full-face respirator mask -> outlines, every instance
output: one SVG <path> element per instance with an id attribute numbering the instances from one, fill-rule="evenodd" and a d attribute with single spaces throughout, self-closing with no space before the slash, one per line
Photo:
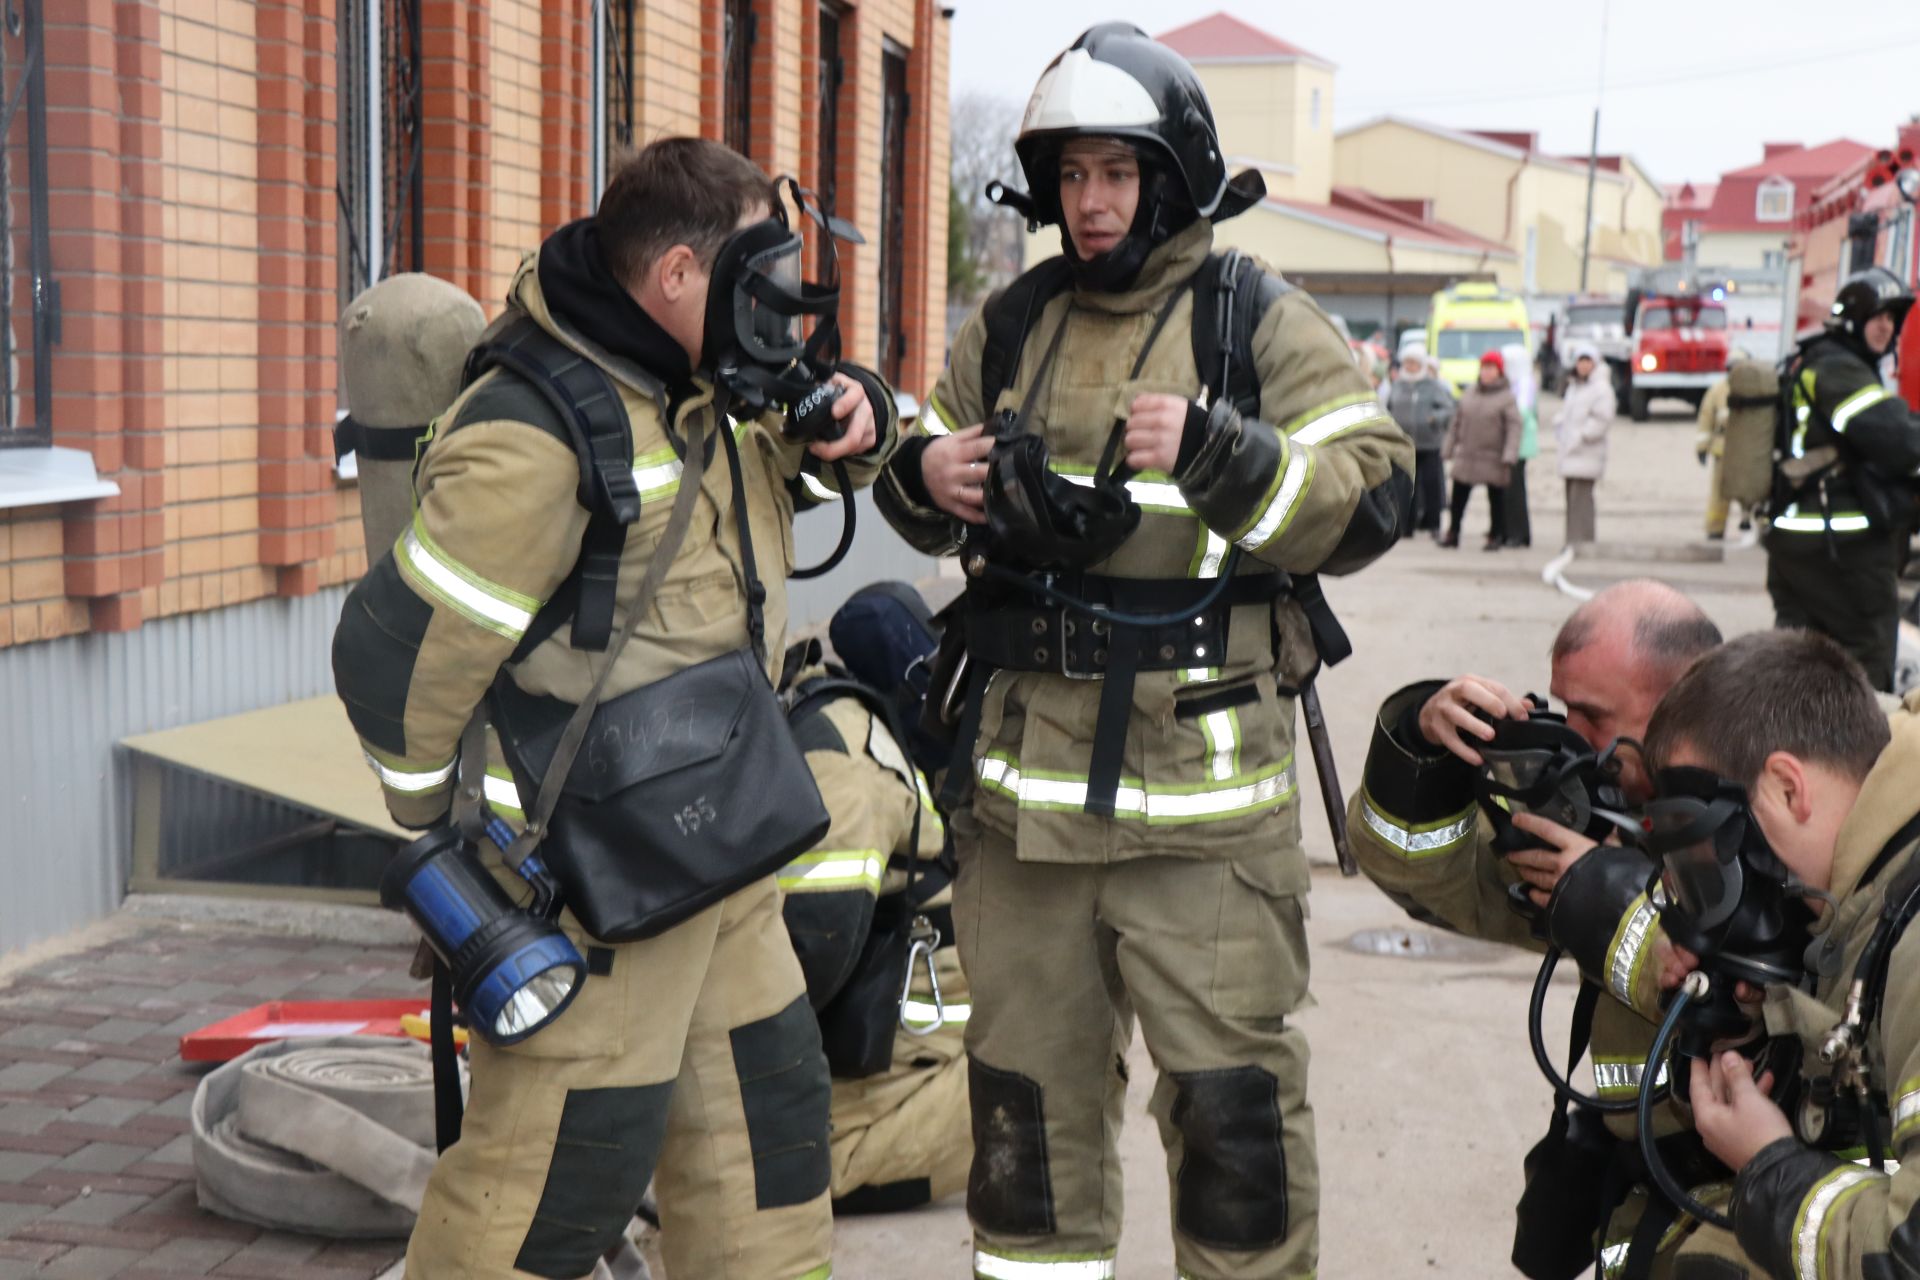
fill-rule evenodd
<path id="1" fill-rule="evenodd" d="M 822 207 L 790 176 L 776 182 L 803 217 L 813 220 L 824 233 L 820 241 L 826 279 L 816 283 L 802 279 L 803 237 L 790 226 L 784 202 L 776 200 L 770 217 L 734 232 L 718 250 L 711 270 L 702 367 L 739 407 L 754 415 L 773 409 L 785 414 L 784 432 L 791 438 L 812 442 L 838 439 L 845 427 L 830 411 L 844 389 L 829 381 L 840 362 L 840 342 L 837 315 L 840 291 L 835 240 L 865 243 L 857 230 Z M 803 322 L 812 317 L 812 331 L 803 334 Z"/>
<path id="2" fill-rule="evenodd" d="M 1629 739 L 1618 739 L 1599 753 L 1538 695 L 1529 694 L 1529 718 L 1493 720 L 1494 739 L 1475 746 L 1484 761 L 1475 774 L 1475 797 L 1495 831 L 1494 846 L 1502 855 L 1544 846 L 1542 840 L 1514 825 L 1513 816 L 1529 812 L 1601 842 L 1617 830 L 1633 830 L 1639 824 L 1627 814 L 1629 803 L 1620 783 L 1620 750 L 1639 747 Z"/>

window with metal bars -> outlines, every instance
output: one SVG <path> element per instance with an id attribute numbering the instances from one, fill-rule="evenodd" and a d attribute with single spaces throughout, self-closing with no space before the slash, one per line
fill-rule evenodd
<path id="1" fill-rule="evenodd" d="M 724 97 L 724 142 L 743 155 L 751 156 L 752 124 L 752 80 L 754 47 L 757 37 L 757 18 L 752 0 L 725 0 L 723 37 Z"/>
<path id="2" fill-rule="evenodd" d="M 818 16 L 818 62 L 816 70 L 817 118 L 815 186 L 822 208 L 838 213 L 837 194 L 840 118 L 839 104 L 845 69 L 841 48 L 842 17 L 838 5 L 822 0 Z"/>
<path id="3" fill-rule="evenodd" d="M 889 39 L 883 49 L 882 106 L 882 151 L 880 205 L 882 223 L 878 249 L 879 274 L 878 367 L 883 376 L 897 388 L 907 347 L 904 316 L 906 263 L 908 122 L 911 104 L 907 88 L 907 50 Z"/>
<path id="4" fill-rule="evenodd" d="M 424 245 L 418 230 L 423 214 L 420 0 L 342 0 L 338 15 L 338 138 L 337 196 L 340 213 L 339 288 L 343 303 L 370 285 L 397 271 L 424 269 Z"/>
<path id="5" fill-rule="evenodd" d="M 59 343 L 59 287 L 52 273 L 48 207 L 47 113 L 42 0 L 6 0 L 0 10 L 0 208 L 0 352 L 0 447 L 51 446 L 52 348 Z M 27 113 L 24 135 L 14 125 L 22 108 Z M 30 385 L 23 385 L 23 367 L 31 373 Z"/>
<path id="6" fill-rule="evenodd" d="M 636 87 L 635 78 L 636 0 L 595 0 L 595 38 L 596 94 L 594 103 L 592 193 L 595 204 L 622 159 L 633 150 L 636 126 Z"/>

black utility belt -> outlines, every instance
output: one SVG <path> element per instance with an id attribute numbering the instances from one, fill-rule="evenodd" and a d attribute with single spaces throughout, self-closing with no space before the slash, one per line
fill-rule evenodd
<path id="1" fill-rule="evenodd" d="M 1057 608 L 1003 608 L 967 618 L 967 644 L 970 657 L 990 667 L 1014 671 L 1050 672 L 1076 679 L 1096 679 L 1105 677 L 1115 640 L 1140 646 L 1135 670 L 1152 671 L 1224 665 L 1230 608 L 1215 608 L 1186 622 L 1151 628 L 1117 627 L 1095 615 Z"/>
<path id="2" fill-rule="evenodd" d="M 1135 671 L 1158 671 L 1225 665 L 1232 609 L 1241 605 L 1270 603 L 1288 591 L 1287 578 L 1279 574 L 1237 575 L 1205 610 L 1189 617 L 1155 626 L 1139 626 L 1108 616 L 1114 612 L 1139 616 L 1174 616 L 1205 597 L 1217 584 L 1207 579 L 1130 579 L 1081 574 L 1049 582 L 1057 591 L 1086 603 L 1086 607 L 1065 607 L 1049 603 L 1001 605 L 978 608 L 966 615 L 967 653 L 981 666 L 1006 670 L 1048 672 L 1078 679 L 1098 679 L 1106 676 L 1117 645 L 1133 647 Z"/>

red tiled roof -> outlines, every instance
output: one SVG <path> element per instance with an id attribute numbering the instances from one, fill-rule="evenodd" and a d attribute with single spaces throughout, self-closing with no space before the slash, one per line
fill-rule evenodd
<path id="1" fill-rule="evenodd" d="M 1847 139 L 1838 139 L 1816 147 L 1781 151 L 1755 164 L 1723 174 L 1722 181 L 1743 178 L 1764 178 L 1770 176 L 1782 176 L 1792 179 L 1809 178 L 1824 179 L 1845 169 L 1860 159 L 1872 154 L 1872 147 Z"/>
<path id="2" fill-rule="evenodd" d="M 1158 35 L 1157 40 L 1190 60 L 1264 60 L 1297 59 L 1326 63 L 1326 59 L 1278 38 L 1227 13 L 1220 12 Z"/>
<path id="3" fill-rule="evenodd" d="M 1332 190 L 1332 203 L 1323 204 L 1269 196 L 1263 203 L 1342 225 L 1364 233 L 1387 235 L 1405 243 L 1424 243 L 1511 257 L 1512 250 L 1498 242 L 1485 239 L 1451 224 L 1421 219 L 1391 202 L 1358 188 L 1336 186 Z"/>

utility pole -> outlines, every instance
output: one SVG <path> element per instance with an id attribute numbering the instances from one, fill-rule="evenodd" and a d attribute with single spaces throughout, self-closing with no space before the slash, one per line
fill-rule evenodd
<path id="1" fill-rule="evenodd" d="M 1610 8 L 1610 0 L 1604 0 L 1600 49 L 1600 71 L 1596 94 L 1596 104 L 1593 112 L 1586 194 L 1586 216 L 1581 264 L 1580 289 L 1582 293 L 1587 292 L 1593 229 L 1593 209 L 1596 180 L 1601 101 L 1603 95 Z"/>

